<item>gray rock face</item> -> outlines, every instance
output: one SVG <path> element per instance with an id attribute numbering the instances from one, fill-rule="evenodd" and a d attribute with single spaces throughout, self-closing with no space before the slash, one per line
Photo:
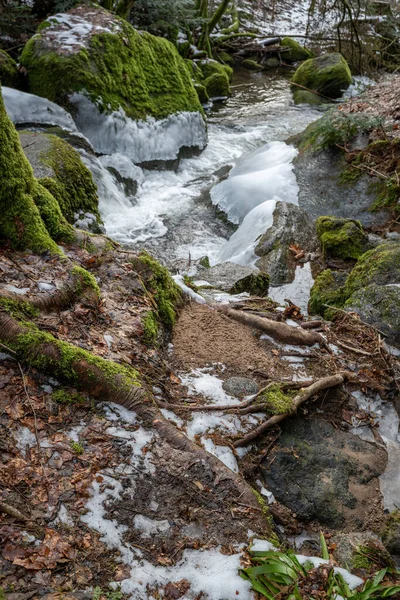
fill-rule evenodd
<path id="1" fill-rule="evenodd" d="M 49 139 L 45 134 L 39 133 L 31 134 L 33 133 L 20 133 L 20 137 L 22 148 L 32 167 L 34 172 L 34 176 L 38 179 L 48 177 L 55 178 L 55 172 L 51 166 L 44 164 L 43 160 L 41 157 L 51 151 L 51 143 Z"/>
<path id="2" fill-rule="evenodd" d="M 383 224 L 387 221 L 387 213 L 380 211 L 372 213 L 368 210 L 377 198 L 370 186 L 374 179 L 369 176 L 361 176 L 357 181 L 344 184 L 340 183 L 340 175 L 345 166 L 344 159 L 339 150 L 335 149 L 330 149 L 314 153 L 308 152 L 300 153 L 294 161 L 294 170 L 299 188 L 299 206 L 309 215 L 315 219 L 319 216 L 328 215 L 359 220 L 364 227 Z"/>
<path id="3" fill-rule="evenodd" d="M 389 343 L 400 344 L 400 285 L 382 285 L 372 284 L 355 292 L 346 304 L 346 309 L 357 312 L 362 320 L 372 325 L 380 330 L 387 335 L 387 339 Z"/>
<path id="4" fill-rule="evenodd" d="M 199 279 L 203 279 L 208 282 L 211 286 L 227 292 L 240 280 L 253 274 L 257 274 L 258 270 L 253 267 L 242 266 L 229 262 L 225 262 L 210 268 L 203 267 L 199 268 L 197 278 Z"/>
<path id="5" fill-rule="evenodd" d="M 255 394 L 259 391 L 259 387 L 256 381 L 243 377 L 229 377 L 223 384 L 223 389 L 229 394 L 236 397 L 242 397 Z"/>
<path id="6" fill-rule="evenodd" d="M 255 254 L 261 258 L 256 262 L 256 266 L 270 275 L 270 284 L 279 285 L 293 281 L 297 262 L 288 247 L 293 244 L 308 252 L 314 252 L 319 246 L 313 221 L 302 209 L 295 205 L 279 201 L 276 205 L 273 215 L 273 224 L 261 238 L 255 250 Z"/>
<path id="7" fill-rule="evenodd" d="M 386 452 L 373 444 L 362 440 L 353 434 L 335 429 L 331 424 L 321 420 L 307 420 L 303 418 L 297 418 L 285 424 L 283 434 L 274 450 L 262 467 L 262 474 L 267 488 L 273 493 L 277 500 L 295 512 L 299 518 L 306 520 L 316 519 L 326 526 L 335 528 L 345 526 L 354 529 L 361 529 L 373 498 L 376 498 L 376 489 L 379 485 L 376 479 L 384 470 L 387 462 Z"/>

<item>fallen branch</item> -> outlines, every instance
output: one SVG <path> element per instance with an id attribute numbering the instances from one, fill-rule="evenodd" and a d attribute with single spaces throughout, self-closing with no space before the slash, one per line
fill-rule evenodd
<path id="1" fill-rule="evenodd" d="M 331 102 L 334 102 L 334 100 L 318 92 L 295 82 L 291 81 L 290 84 L 291 85 L 312 93 L 323 98 L 323 99 L 327 100 Z"/>
<path id="2" fill-rule="evenodd" d="M 253 442 L 266 431 L 271 427 L 277 424 L 289 416 L 294 415 L 299 406 L 321 391 L 341 384 L 345 381 L 345 374 L 337 374 L 335 375 L 326 377 L 317 381 L 310 386 L 301 390 L 299 394 L 293 399 L 291 409 L 286 413 L 275 415 L 263 423 L 241 439 L 236 440 L 233 444 L 234 448 L 246 446 Z"/>
<path id="3" fill-rule="evenodd" d="M 19 520 L 25 522 L 30 521 L 29 517 L 28 517 L 21 512 L 17 509 L 10 505 L 2 501 L 0 501 L 0 512 L 2 512 Z"/>
<path id="4" fill-rule="evenodd" d="M 285 323 L 271 320 L 272 319 L 258 317 L 241 311 L 233 310 L 224 306 L 214 306 L 215 309 L 225 314 L 229 317 L 246 325 L 264 332 L 272 337 L 277 339 L 285 343 L 295 345 L 302 345 L 311 346 L 315 344 L 319 344 L 326 347 L 326 342 L 322 335 L 316 332 L 304 330 L 303 328 L 290 326 Z"/>

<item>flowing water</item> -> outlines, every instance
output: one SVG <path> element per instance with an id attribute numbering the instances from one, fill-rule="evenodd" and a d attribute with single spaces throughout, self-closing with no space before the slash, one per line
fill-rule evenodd
<path id="1" fill-rule="evenodd" d="M 233 166 L 240 170 L 241 181 L 224 195 L 227 201 L 236 192 L 235 204 L 243 204 L 237 219 L 228 206 L 221 205 L 233 223 L 239 223 L 254 206 L 264 202 L 278 199 L 295 201 L 297 193 L 290 163 L 295 153 L 282 143 L 273 145 L 263 151 L 262 147 L 267 143 L 281 141 L 302 130 L 321 113 L 307 106 L 294 107 L 288 81 L 285 77 L 260 74 L 240 73 L 234 78 L 232 98 L 223 104 L 216 105 L 208 112 L 208 145 L 202 153 L 191 158 L 182 160 L 177 170 L 146 170 L 136 196 L 129 198 L 120 192 L 107 174 L 91 165 L 98 184 L 102 189 L 100 207 L 107 232 L 110 236 L 124 244 L 145 247 L 169 266 L 206 255 L 214 262 L 227 259 L 221 252 L 235 228 L 225 220 L 218 217 L 216 208 L 211 202 L 210 191 Z M 245 205 L 245 195 L 254 200 L 253 205 Z M 260 149 L 256 158 L 251 154 Z"/>

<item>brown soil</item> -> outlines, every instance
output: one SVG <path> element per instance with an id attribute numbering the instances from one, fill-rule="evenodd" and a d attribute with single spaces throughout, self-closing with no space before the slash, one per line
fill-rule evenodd
<path id="1" fill-rule="evenodd" d="M 257 338 L 250 328 L 240 323 L 233 321 L 228 317 L 204 305 L 191 304 L 184 308 L 176 325 L 173 338 L 174 350 L 174 357 L 181 368 L 201 367 L 215 363 L 222 363 L 243 374 L 256 370 L 261 370 L 272 376 L 276 371 L 278 361 L 264 346 Z"/>

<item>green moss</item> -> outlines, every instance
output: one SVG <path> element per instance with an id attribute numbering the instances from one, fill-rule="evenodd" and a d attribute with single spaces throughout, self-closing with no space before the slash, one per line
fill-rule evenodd
<path id="1" fill-rule="evenodd" d="M 159 319 L 167 328 L 171 328 L 175 324 L 176 313 L 175 308 L 182 298 L 182 292 L 172 279 L 167 269 L 163 266 L 147 253 L 143 252 L 133 264 L 142 268 L 144 267 L 148 272 L 146 279 L 146 287 L 153 297 L 157 305 Z"/>
<path id="2" fill-rule="evenodd" d="M 206 86 L 196 83 L 195 82 L 194 86 L 198 95 L 199 100 L 202 105 L 208 104 L 209 100 L 209 96 L 205 87 Z"/>
<path id="3" fill-rule="evenodd" d="M 33 199 L 40 212 L 40 215 L 51 237 L 55 240 L 70 243 L 75 239 L 75 235 L 73 227 L 66 220 L 61 210 L 59 203 L 49 190 L 38 182 L 33 189 Z"/>
<path id="4" fill-rule="evenodd" d="M 47 135 L 50 145 L 49 150 L 42 154 L 40 158 L 43 163 L 51 167 L 56 176 L 43 178 L 39 181 L 56 199 L 64 216 L 70 223 L 74 223 L 74 214 L 80 211 L 93 213 L 99 220 L 97 188 L 89 170 L 83 163 L 79 153 L 67 142 L 53 135 Z"/>
<path id="5" fill-rule="evenodd" d="M 29 249 L 36 253 L 47 251 L 53 254 L 62 254 L 56 244 L 51 238 L 45 226 L 35 202 L 35 197 L 37 193 L 37 183 L 34 177 L 32 169 L 22 149 L 18 135 L 6 112 L 2 97 L 0 97 L 0 206 L 0 239 L 10 242 L 15 249 Z"/>
<path id="6" fill-rule="evenodd" d="M 0 309 L 2 309 L 12 316 L 19 319 L 31 318 L 35 318 L 39 315 L 39 311 L 28 302 L 19 302 L 19 301 L 4 297 L 0 297 Z"/>
<path id="7" fill-rule="evenodd" d="M 274 415 L 281 414 L 285 414 L 289 412 L 292 408 L 293 395 L 283 392 L 279 384 L 274 384 L 263 392 L 257 399 L 257 403 L 262 404 L 264 408 L 266 408 L 269 413 Z"/>
<path id="8" fill-rule="evenodd" d="M 3 86 L 12 87 L 18 87 L 20 84 L 20 76 L 18 71 L 17 64 L 12 58 L 6 51 L 0 49 L 0 81 Z"/>
<path id="9" fill-rule="evenodd" d="M 371 542 L 364 544 L 360 544 L 355 550 L 352 559 L 352 566 L 356 569 L 364 569 L 370 572 L 375 572 L 379 569 L 385 568 L 392 572 L 396 571 L 395 563 L 389 553 L 383 548 L 382 544 Z"/>
<path id="10" fill-rule="evenodd" d="M 18 358 L 22 361 L 26 362 L 33 367 L 82 387 L 84 378 L 89 379 L 94 391 L 97 385 L 101 384 L 104 378 L 108 385 L 117 393 L 127 391 L 133 386 L 140 386 L 139 374 L 135 369 L 98 357 L 87 351 L 55 338 L 51 334 L 41 331 L 34 325 L 28 322 L 20 322 L 25 327 L 25 331 L 17 336 L 12 340 L 7 340 L 7 345 L 16 352 Z M 40 349 L 49 347 L 49 344 L 55 350 L 48 355 L 43 354 Z M 82 363 L 88 365 L 82 370 Z M 87 366 L 92 367 L 89 371 Z"/>
<path id="11" fill-rule="evenodd" d="M 369 251 L 362 255 L 346 280 L 344 291 L 347 299 L 356 291 L 373 283 L 380 285 L 385 285 L 394 282 L 400 282 L 400 244 L 395 242 L 388 242 L 377 247 Z"/>
<path id="12" fill-rule="evenodd" d="M 343 287 L 346 277 L 345 273 L 332 272 L 329 268 L 318 275 L 310 292 L 309 309 L 310 314 L 325 316 L 326 318 L 330 318 L 335 314 L 327 309 L 326 305 L 333 306 L 342 307 L 347 297 Z"/>
<path id="13" fill-rule="evenodd" d="M 154 36 L 144 31 L 138 32 L 125 20 L 114 16 L 113 21 L 120 29 L 111 33 L 102 33 L 91 37 L 87 47 L 76 53 L 59 53 L 56 45 L 50 41 L 53 25 L 42 30 L 27 43 L 21 57 L 21 63 L 27 69 L 30 91 L 69 108 L 68 98 L 72 92 L 83 92 L 103 110 L 116 110 L 121 106 L 129 117 L 136 119 L 144 119 L 150 115 L 156 118 L 164 118 L 173 113 L 184 111 L 202 111 L 186 65 L 174 45 L 166 39 Z M 92 5 L 88 11 L 100 10 L 109 20 L 109 13 Z"/>
<path id="14" fill-rule="evenodd" d="M 205 79 L 204 83 L 207 93 L 210 98 L 226 98 L 231 94 L 230 89 L 228 77 L 224 74 L 215 73 Z"/>
<path id="15" fill-rule="evenodd" d="M 143 328 L 144 332 L 143 337 L 143 341 L 150 346 L 155 344 L 157 340 L 158 334 L 158 325 L 157 318 L 153 311 L 149 311 L 142 320 Z"/>
<path id="16" fill-rule="evenodd" d="M 329 98 L 337 98 L 341 96 L 342 92 L 348 88 L 352 81 L 352 76 L 348 64 L 340 54 L 334 53 L 321 56 L 317 58 L 307 60 L 298 68 L 293 77 L 292 81 L 309 89 L 309 90 L 318 92 Z M 297 90 L 295 87 L 293 90 L 295 102 Z"/>
<path id="17" fill-rule="evenodd" d="M 267 503 L 260 493 L 256 489 L 252 488 L 253 493 L 256 498 L 259 505 L 262 511 L 263 515 L 267 522 L 269 532 L 267 532 L 268 537 L 268 541 L 269 541 L 273 544 L 278 547 L 279 545 L 279 539 L 273 528 L 273 520 Z"/>
<path id="18" fill-rule="evenodd" d="M 317 218 L 316 226 L 317 234 L 320 240 L 323 252 L 325 257 L 340 258 L 345 260 L 350 259 L 357 259 L 367 250 L 368 242 L 368 237 L 364 231 L 360 222 L 355 220 L 324 216 Z"/>
<path id="19" fill-rule="evenodd" d="M 270 280 L 270 276 L 266 273 L 261 272 L 257 273 L 253 273 L 241 279 L 235 283 L 233 287 L 229 291 L 229 293 L 234 294 L 239 294 L 245 292 L 247 292 L 253 295 L 264 297 L 268 295 L 269 286 Z"/>
<path id="20" fill-rule="evenodd" d="M 209 60 L 200 62 L 200 67 L 203 74 L 204 80 L 211 76 L 215 74 L 222 75 L 226 75 L 229 81 L 231 81 L 233 74 L 233 69 L 229 65 L 225 65 L 213 60 Z"/>
<path id="21" fill-rule="evenodd" d="M 72 405 L 73 404 L 82 404 L 85 402 L 85 398 L 79 394 L 74 392 L 73 393 L 69 393 L 62 389 L 59 389 L 52 393 L 52 399 L 56 402 L 60 404 Z"/>
<path id="22" fill-rule="evenodd" d="M 293 39 L 289 37 L 284 37 L 281 42 L 281 46 L 289 48 L 287 51 L 282 52 L 282 55 L 285 61 L 291 62 L 295 62 L 302 61 L 312 58 L 312 52 L 302 46 L 297 42 Z"/>
<path id="23" fill-rule="evenodd" d="M 84 450 L 83 446 L 79 443 L 75 441 L 71 440 L 70 442 L 70 446 L 73 451 L 74 452 L 78 455 L 79 455 L 83 454 Z"/>
<path id="24" fill-rule="evenodd" d="M 256 71 L 261 71 L 263 70 L 263 66 L 255 61 L 256 60 L 248 59 L 244 59 L 241 64 L 244 68 L 248 70 L 258 72 Z"/>
<path id="25" fill-rule="evenodd" d="M 201 258 L 200 257 L 199 264 L 205 268 L 209 268 L 211 267 L 210 262 L 208 256 L 205 256 Z"/>
<path id="26" fill-rule="evenodd" d="M 94 276 L 89 272 L 87 270 L 77 266 L 74 266 L 72 270 L 72 274 L 78 277 L 82 283 L 84 287 L 93 289 L 99 298 L 101 294 L 99 286 Z M 80 289 L 78 286 L 77 290 L 78 293 L 82 291 L 82 286 Z"/>
<path id="27" fill-rule="evenodd" d="M 218 55 L 218 58 L 221 63 L 228 65 L 232 67 L 235 61 L 232 55 L 225 51 L 221 51 Z"/>

